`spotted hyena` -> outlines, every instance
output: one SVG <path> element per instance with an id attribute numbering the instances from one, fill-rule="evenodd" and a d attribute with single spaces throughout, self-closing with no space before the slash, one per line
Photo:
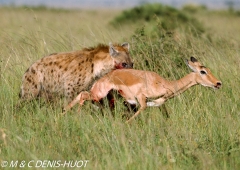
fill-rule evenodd
<path id="1" fill-rule="evenodd" d="M 128 68 L 132 68 L 133 64 L 130 57 L 129 52 L 129 43 L 123 43 L 122 45 L 112 44 L 107 45 L 99 44 L 97 47 L 87 48 L 77 51 L 62 53 L 56 53 L 46 56 L 32 64 L 26 71 L 23 76 L 22 81 L 21 90 L 19 95 L 22 100 L 31 100 L 35 98 L 42 97 L 52 100 L 54 96 L 65 96 L 65 105 L 74 99 L 77 94 L 84 90 L 88 90 L 91 86 L 95 80 L 101 77 L 109 72 L 114 69 Z"/>

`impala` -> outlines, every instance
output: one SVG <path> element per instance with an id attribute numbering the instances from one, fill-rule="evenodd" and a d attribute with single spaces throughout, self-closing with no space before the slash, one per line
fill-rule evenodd
<path id="1" fill-rule="evenodd" d="M 95 83 L 92 87 L 90 93 L 86 91 L 81 92 L 65 109 L 66 111 L 73 107 L 78 101 L 81 106 L 85 100 L 92 100 L 97 102 L 106 96 L 110 90 L 117 90 L 120 95 L 129 103 L 133 105 L 139 103 L 140 107 L 136 113 L 127 121 L 127 123 L 131 121 L 142 111 L 148 106 L 160 106 L 169 99 L 180 94 L 192 86 L 199 84 L 208 87 L 215 89 L 219 89 L 223 83 L 216 78 L 214 76 L 209 69 L 202 65 L 198 60 L 191 56 L 190 60 L 186 60 L 186 63 L 190 68 L 193 72 L 178 80 L 173 81 L 169 81 L 160 76 L 155 72 L 139 70 L 131 69 L 127 69 L 115 70 L 111 72 L 104 76 Z M 157 99 L 147 102 L 147 98 L 157 98 Z"/>

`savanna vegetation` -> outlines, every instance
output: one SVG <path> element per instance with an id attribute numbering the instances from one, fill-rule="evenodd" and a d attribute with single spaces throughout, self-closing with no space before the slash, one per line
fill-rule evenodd
<path id="1" fill-rule="evenodd" d="M 212 11 L 203 6 L 186 6 L 181 9 L 177 9 L 159 4 L 150 5 L 148 4 L 123 11 L 114 10 L 73 10 L 21 7 L 0 7 L 0 42 L 1 46 L 0 55 L 0 162 L 23 161 L 52 160 L 70 161 L 89 160 L 86 169 L 214 169 L 240 169 L 240 163 L 240 71 L 240 17 L 238 11 L 226 10 Z M 184 60 L 193 56 L 211 69 L 214 75 L 222 81 L 223 85 L 220 90 L 214 90 L 200 86 L 195 86 L 179 96 L 166 102 L 166 107 L 170 117 L 166 117 L 162 108 L 148 108 L 130 124 L 126 124 L 124 115 L 129 114 L 120 97 L 116 102 L 116 106 L 112 114 L 106 103 L 106 108 L 101 111 L 88 102 L 81 108 L 81 114 L 78 114 L 78 107 L 75 107 L 64 116 L 60 115 L 63 103 L 62 99 L 54 103 L 47 103 L 41 100 L 35 100 L 17 109 L 18 99 L 22 76 L 28 67 L 36 60 L 51 53 L 76 50 L 102 43 L 116 42 L 121 43 L 126 41 L 130 43 L 131 54 L 134 61 L 134 69 L 153 70 L 169 80 L 178 79 L 189 73 L 190 69 L 185 65 Z M 10 169 L 9 164 L 5 169 Z M 58 167 L 48 169 L 59 169 Z"/>

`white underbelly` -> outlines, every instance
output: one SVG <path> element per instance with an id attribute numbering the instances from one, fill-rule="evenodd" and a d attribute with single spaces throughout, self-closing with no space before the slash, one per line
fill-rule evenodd
<path id="1" fill-rule="evenodd" d="M 132 105 L 136 105 L 137 103 L 137 101 L 135 100 L 127 100 L 128 103 Z"/>

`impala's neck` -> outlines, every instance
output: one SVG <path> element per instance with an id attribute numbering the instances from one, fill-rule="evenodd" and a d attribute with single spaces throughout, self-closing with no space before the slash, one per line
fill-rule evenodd
<path id="1" fill-rule="evenodd" d="M 169 81 L 169 86 L 167 87 L 169 92 L 168 93 L 167 98 L 171 98 L 182 93 L 186 90 L 192 86 L 196 85 L 197 84 L 196 79 L 196 73 L 193 72 L 189 74 L 182 78 L 178 80 L 173 81 Z"/>

